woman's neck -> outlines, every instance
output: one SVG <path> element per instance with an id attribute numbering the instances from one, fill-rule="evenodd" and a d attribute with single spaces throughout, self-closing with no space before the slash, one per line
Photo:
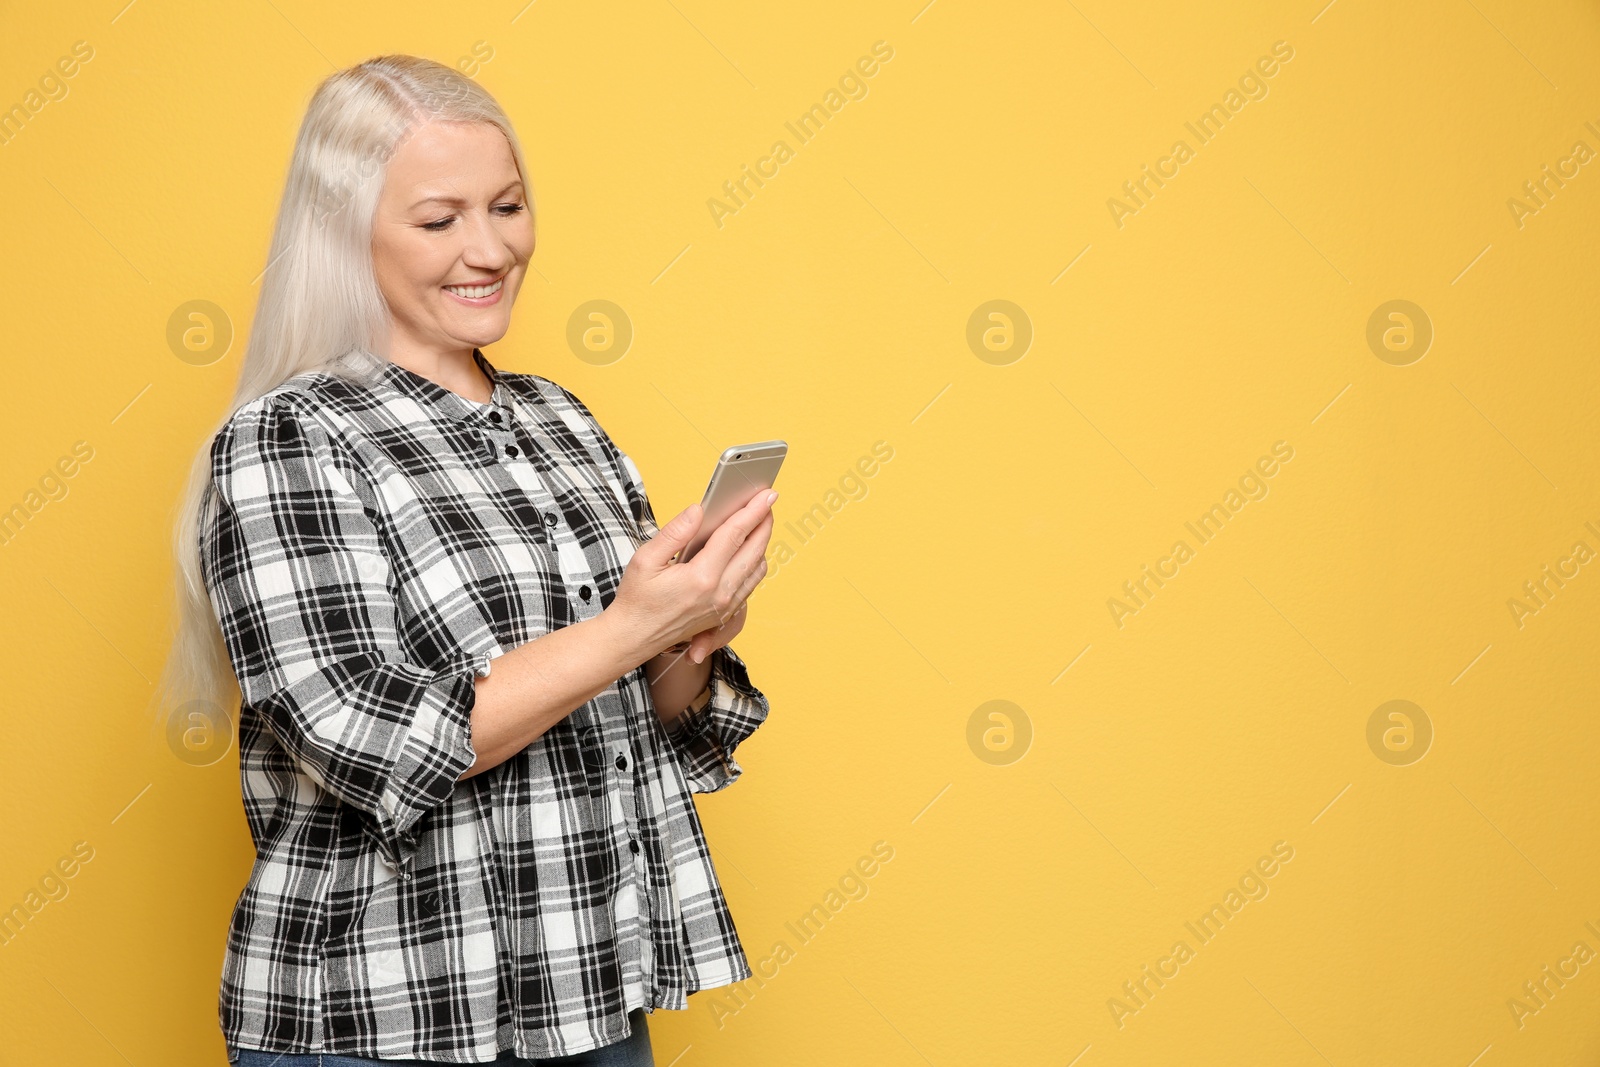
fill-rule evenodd
<path id="1" fill-rule="evenodd" d="M 403 346 L 391 347 L 388 358 L 397 364 L 475 403 L 488 404 L 492 398 L 492 383 L 473 357 L 473 349 L 454 350 L 442 352 L 412 351 Z"/>

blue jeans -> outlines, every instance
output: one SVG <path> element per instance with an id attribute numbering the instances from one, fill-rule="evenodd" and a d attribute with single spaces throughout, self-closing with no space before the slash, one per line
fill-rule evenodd
<path id="1" fill-rule="evenodd" d="M 644 1010 L 640 1008 L 630 1013 L 631 1035 L 622 1041 L 569 1056 L 526 1059 L 517 1057 L 507 1050 L 494 1061 L 495 1067 L 653 1067 L 653 1059 Z M 300 1054 L 266 1052 L 252 1049 L 230 1050 L 230 1060 L 238 1067 L 437 1067 L 436 1061 L 375 1059 L 321 1053 Z"/>

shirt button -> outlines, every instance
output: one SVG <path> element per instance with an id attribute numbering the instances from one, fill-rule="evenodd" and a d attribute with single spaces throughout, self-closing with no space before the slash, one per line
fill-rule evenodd
<path id="1" fill-rule="evenodd" d="M 508 457 L 515 458 L 518 454 L 518 449 L 513 445 L 509 444 L 505 446 L 505 452 Z"/>
<path id="2" fill-rule="evenodd" d="M 621 756 L 619 755 L 616 761 L 616 767 L 620 770 L 626 770 L 627 766 L 627 760 L 625 756 Z"/>
<path id="3" fill-rule="evenodd" d="M 592 592 L 589 586 L 585 585 L 579 589 L 579 596 L 586 602 L 590 600 L 592 596 Z"/>
<path id="4" fill-rule="evenodd" d="M 630 851 L 635 854 L 640 853 L 640 846 L 636 840 L 630 839 L 629 844 Z"/>
<path id="5" fill-rule="evenodd" d="M 545 524 L 552 527 L 556 525 L 557 519 L 553 511 L 546 511 L 544 518 Z"/>
<path id="6" fill-rule="evenodd" d="M 502 414 L 498 411 L 491 411 L 488 416 L 492 422 L 498 425 L 502 423 Z"/>

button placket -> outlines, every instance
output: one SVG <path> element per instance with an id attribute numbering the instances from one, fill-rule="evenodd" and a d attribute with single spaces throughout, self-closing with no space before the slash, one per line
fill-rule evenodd
<path id="1" fill-rule="evenodd" d="M 488 456 L 493 462 L 503 462 L 522 458 L 522 449 L 515 444 L 515 435 L 512 423 L 500 409 L 492 407 L 485 412 L 479 412 L 480 427 L 485 436 Z"/>
<path id="2" fill-rule="evenodd" d="M 527 432 L 491 431 L 500 441 L 502 455 L 509 457 L 514 449 L 517 458 L 498 460 L 503 467 L 527 464 L 517 476 L 540 519 L 543 538 L 554 553 L 558 572 L 574 623 L 597 616 L 602 611 L 587 558 L 559 506 L 546 465 L 532 460 L 531 449 L 537 443 Z M 603 823 L 612 823 L 611 805 L 617 792 L 608 783 L 617 754 L 615 739 L 625 732 L 619 696 L 615 691 L 598 694 L 586 709 L 573 712 L 573 724 L 580 727 L 579 741 L 585 764 L 594 783 L 596 812 Z"/>
<path id="3" fill-rule="evenodd" d="M 654 906 L 648 874 L 648 866 L 640 838 L 639 800 L 632 773 L 634 759 L 629 750 L 629 742 L 625 738 L 613 744 L 613 763 L 618 783 L 612 803 L 613 819 L 619 811 L 621 831 L 625 841 L 619 838 L 615 844 L 622 859 L 619 875 L 634 887 L 636 914 L 632 922 L 640 935 L 634 939 L 639 951 L 640 982 L 644 988 L 651 989 L 655 984 L 654 949 L 649 934 L 653 927 Z M 613 772 L 610 767 L 606 769 L 608 778 Z"/>
<path id="4" fill-rule="evenodd" d="M 652 896 L 648 865 L 641 841 L 641 822 L 638 791 L 634 787 L 632 768 L 635 761 L 626 750 L 628 742 L 623 741 L 619 747 L 616 764 L 620 776 L 624 818 L 629 834 L 628 846 L 633 861 L 631 865 L 640 929 L 648 933 L 653 929 L 653 918 L 656 910 Z M 649 935 L 640 938 L 641 951 L 640 962 L 642 980 L 648 988 L 654 981 L 654 949 Z"/>
<path id="5" fill-rule="evenodd" d="M 628 923 L 647 935 L 659 906 L 652 900 L 647 859 L 641 839 L 640 796 L 635 781 L 635 768 L 619 680 L 618 687 L 595 697 L 579 735 L 586 765 L 600 780 L 600 792 L 593 797 L 595 816 L 613 829 L 618 881 L 633 886 L 637 913 Z M 573 618 L 578 621 L 598 615 L 602 609 L 585 551 L 571 552 L 572 533 L 558 507 L 549 474 L 541 464 L 533 464 L 538 476 L 529 480 L 528 494 L 543 517 L 546 538 L 555 549 Z M 490 430 L 498 445 L 498 464 L 533 463 L 528 451 L 539 443 L 531 436 L 534 423 L 528 422 L 521 432 Z M 655 984 L 655 953 L 648 936 L 632 938 L 640 947 L 641 980 L 647 990 Z M 558 474 L 555 487 L 584 493 L 584 485 L 567 486 Z M 622 922 L 613 911 L 613 920 L 621 931 Z"/>

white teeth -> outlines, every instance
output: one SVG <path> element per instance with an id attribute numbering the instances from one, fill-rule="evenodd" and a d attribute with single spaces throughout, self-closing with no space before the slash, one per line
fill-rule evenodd
<path id="1" fill-rule="evenodd" d="M 494 294 L 502 287 L 504 279 L 500 279 L 488 286 L 474 287 L 444 286 L 445 290 L 467 298 L 481 298 Z"/>

